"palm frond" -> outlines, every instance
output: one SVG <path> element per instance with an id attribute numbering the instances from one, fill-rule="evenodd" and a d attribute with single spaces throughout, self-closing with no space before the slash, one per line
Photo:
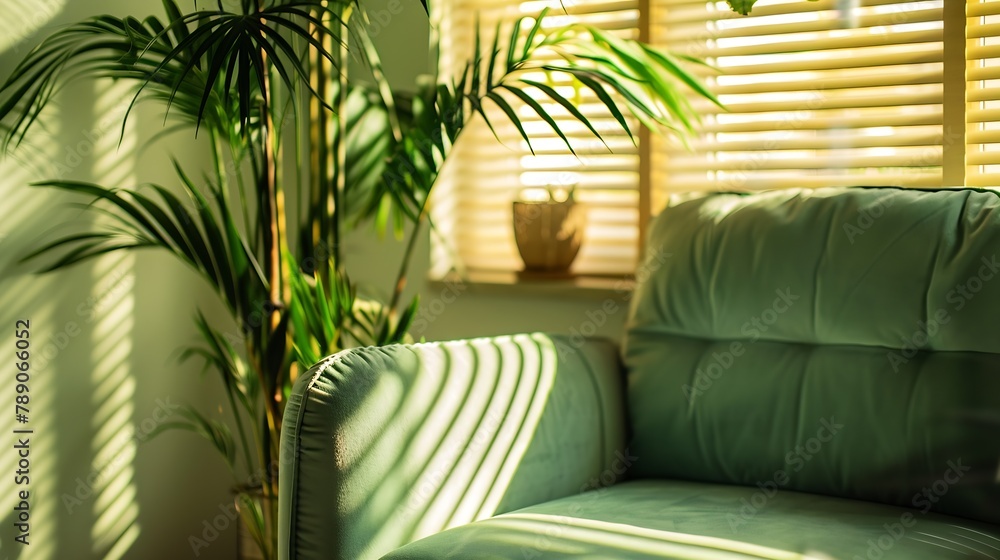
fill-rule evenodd
<path id="1" fill-rule="evenodd" d="M 147 186 L 154 191 L 156 198 L 144 195 L 139 189 L 112 189 L 90 183 L 75 181 L 51 181 L 35 183 L 35 187 L 52 188 L 92 197 L 94 201 L 107 204 L 109 212 L 121 225 L 117 227 L 101 226 L 96 230 L 66 236 L 42 246 L 22 257 L 22 261 L 28 261 L 59 252 L 58 260 L 46 267 L 46 271 L 62 268 L 114 251 L 142 247 L 156 247 L 167 250 L 202 274 L 224 297 L 227 304 L 242 318 L 251 312 L 251 301 L 267 287 L 259 267 L 244 237 L 237 229 L 229 207 L 222 199 L 222 193 L 215 188 L 216 205 L 213 213 L 211 203 L 177 164 L 176 169 L 195 208 L 194 213 L 166 188 L 153 184 Z"/>
<path id="2" fill-rule="evenodd" d="M 308 274 L 302 271 L 289 252 L 284 256 L 291 269 L 291 301 L 289 308 L 293 346 L 297 360 L 302 367 L 308 368 L 325 356 L 341 349 L 345 332 L 350 330 L 355 321 L 356 292 L 347 274 L 332 264 L 329 271 L 330 289 L 326 289 L 316 274 Z"/>
<path id="3" fill-rule="evenodd" d="M 167 20 L 151 17 L 142 21 L 105 15 L 94 17 L 55 32 L 29 53 L 0 87 L 0 119 L 11 126 L 4 134 L 5 147 L 19 143 L 55 94 L 63 85 L 80 77 L 128 80 L 136 85 L 135 97 L 126 111 L 126 119 L 143 93 L 165 102 L 166 111 L 199 128 L 204 125 L 228 134 L 235 123 L 240 134 L 246 134 L 265 95 L 265 68 L 274 68 L 282 82 L 291 90 L 294 83 L 303 84 L 314 95 L 318 95 L 310 86 L 305 48 L 315 49 L 330 60 L 332 56 L 306 26 L 315 25 L 321 32 L 334 34 L 325 21 L 336 16 L 335 3 L 307 0 L 252 4 L 252 11 L 201 10 L 183 15 L 174 0 L 164 0 Z M 304 47 L 294 47 L 291 38 L 299 39 Z"/>
<path id="4" fill-rule="evenodd" d="M 210 366 L 220 375 L 240 439 L 240 446 L 243 451 L 246 469 L 253 471 L 251 440 L 258 446 L 264 437 L 255 430 L 259 429 L 257 419 L 259 412 L 258 400 L 260 396 L 259 383 L 256 377 L 249 372 L 244 361 L 228 337 L 210 325 L 204 314 L 199 310 L 195 320 L 205 346 L 191 347 L 184 350 L 179 358 L 183 361 L 197 356 L 204 360 L 206 368 Z M 249 422 L 253 436 L 252 440 L 248 438 L 244 420 Z"/>

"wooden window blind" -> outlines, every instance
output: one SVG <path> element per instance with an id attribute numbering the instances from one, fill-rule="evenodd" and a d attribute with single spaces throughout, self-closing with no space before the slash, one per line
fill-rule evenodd
<path id="1" fill-rule="evenodd" d="M 942 1 L 842 0 L 761 0 L 747 17 L 733 13 L 724 2 L 677 0 L 652 0 L 651 39 L 655 45 L 707 59 L 718 71 L 703 74 L 728 111 L 694 100 L 703 114 L 703 133 L 694 141 L 691 152 L 670 144 L 654 147 L 653 184 L 662 193 L 695 190 L 751 190 L 775 188 L 856 185 L 936 186 L 942 182 L 943 42 Z"/>

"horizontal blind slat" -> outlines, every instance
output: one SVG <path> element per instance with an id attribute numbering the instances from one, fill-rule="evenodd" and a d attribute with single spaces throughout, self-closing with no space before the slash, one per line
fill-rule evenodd
<path id="1" fill-rule="evenodd" d="M 664 193 L 679 192 L 726 191 L 737 190 L 754 191 L 793 188 L 819 188 L 830 187 L 875 186 L 934 187 L 941 185 L 941 172 L 929 172 L 918 174 L 894 174 L 890 173 L 870 174 L 852 173 L 819 175 L 815 176 L 800 174 L 788 177 L 767 177 L 753 176 L 727 181 L 718 181 L 705 177 L 690 178 L 684 177 L 672 178 L 659 187 Z"/>
<path id="2" fill-rule="evenodd" d="M 973 23 L 967 24 L 966 37 L 970 39 L 975 38 L 988 38 L 1000 36 L 1000 23 L 991 23 L 987 24 Z M 979 21 L 973 18 L 970 18 L 969 22 L 974 22 Z"/>
<path id="3" fill-rule="evenodd" d="M 744 121 L 719 123 L 720 122 L 709 122 L 700 129 L 707 133 L 732 132 L 765 132 L 779 130 L 825 130 L 833 128 L 845 129 L 858 128 L 886 127 L 931 126 L 940 124 L 942 116 L 940 107 L 932 107 L 926 111 L 918 113 L 884 114 L 876 114 L 860 116 L 814 116 L 819 113 L 830 113 L 830 111 L 815 111 L 806 118 L 800 118 L 793 112 L 784 112 L 767 118 L 767 116 Z"/>
<path id="4" fill-rule="evenodd" d="M 973 175 L 967 178 L 966 183 L 968 186 L 979 187 L 996 188 L 1000 183 L 1000 172 L 994 172 L 990 173 L 981 173 Z"/>
<path id="5" fill-rule="evenodd" d="M 791 101 L 784 100 L 751 102 L 736 102 L 728 103 L 722 99 L 727 111 L 715 109 L 715 105 L 699 102 L 693 104 L 703 114 L 714 112 L 721 114 L 732 113 L 766 113 L 782 111 L 800 112 L 828 109 L 896 107 L 903 106 L 936 105 L 942 103 L 943 91 L 908 93 L 907 94 L 891 92 L 881 95 L 831 96 L 830 92 L 817 91 L 814 98 Z M 761 97 L 773 99 L 772 95 Z"/>
<path id="6" fill-rule="evenodd" d="M 974 87 L 976 88 L 971 88 L 967 91 L 966 100 L 971 102 L 992 101 L 1000 99 L 1000 87 Z"/>
<path id="7" fill-rule="evenodd" d="M 1000 143 L 1000 129 L 993 129 L 987 130 L 979 129 L 977 130 L 972 130 L 967 133 L 967 139 L 970 144 L 981 144 Z"/>
<path id="8" fill-rule="evenodd" d="M 995 165 L 1000 164 L 1000 151 L 994 150 L 990 151 L 972 151 L 966 154 L 966 163 L 969 165 Z"/>
<path id="9" fill-rule="evenodd" d="M 967 49 L 967 59 L 972 60 L 978 60 L 994 58 L 1000 58 L 1000 45 L 996 44 L 991 44 L 989 45 L 980 45 L 969 47 Z"/>
<path id="10" fill-rule="evenodd" d="M 817 91 L 876 87 L 889 85 L 896 86 L 918 85 L 940 83 L 943 73 L 940 67 L 928 70 L 914 69 L 910 65 L 899 68 L 884 68 L 877 72 L 864 73 L 852 72 L 848 74 L 824 77 L 821 84 L 804 83 L 802 74 L 789 74 L 786 78 L 777 73 L 769 81 L 733 84 L 718 84 L 713 88 L 717 95 L 744 93 L 770 93 L 796 91 Z"/>
<path id="11" fill-rule="evenodd" d="M 921 29 L 891 34 L 886 33 L 867 35 L 851 35 L 844 37 L 833 37 L 817 38 L 812 36 L 798 40 L 777 40 L 765 43 L 730 47 L 722 46 L 705 49 L 703 57 L 742 56 L 808 52 L 814 54 L 828 54 L 821 51 L 892 46 L 907 44 L 931 43 L 940 42 L 943 37 L 943 28 L 925 30 Z"/>
<path id="12" fill-rule="evenodd" d="M 914 153 L 883 155 L 855 155 L 848 158 L 835 155 L 828 155 L 798 158 L 780 157 L 752 157 L 752 155 L 733 159 L 721 160 L 701 159 L 696 157 L 684 158 L 679 157 L 671 158 L 665 168 L 672 171 L 687 172 L 696 170 L 711 171 L 739 171 L 743 172 L 761 170 L 796 170 L 852 168 L 926 167 L 940 165 L 941 159 L 940 146 L 938 150 L 927 153 Z"/>
<path id="13" fill-rule="evenodd" d="M 1000 122 L 1000 108 L 991 108 L 989 109 L 977 109 L 969 110 L 967 114 L 967 122 L 972 124 L 981 123 Z"/>
<path id="14" fill-rule="evenodd" d="M 876 66 L 891 66 L 936 63 L 943 62 L 943 51 L 939 49 L 923 51 L 902 51 L 885 54 L 872 54 L 865 56 L 847 56 L 825 59 L 816 59 L 806 58 L 799 60 L 787 60 L 783 62 L 766 62 L 725 66 L 717 65 L 723 73 L 732 75 L 769 74 L 779 72 L 799 72 L 825 70 L 837 70 L 861 68 Z"/>
<path id="15" fill-rule="evenodd" d="M 989 66 L 980 66 L 967 69 L 967 79 L 971 81 L 990 80 L 1000 79 L 1000 65 L 993 65 Z"/>
<path id="16" fill-rule="evenodd" d="M 985 2 L 971 2 L 967 3 L 966 13 L 967 17 L 978 17 L 996 15 L 1000 15 L 1000 3 L 993 1 L 989 1 Z"/>
<path id="17" fill-rule="evenodd" d="M 884 146 L 886 142 L 884 135 L 834 134 L 819 136 L 791 132 L 783 134 L 777 130 L 774 135 L 782 135 L 782 138 L 769 138 L 765 137 L 742 140 L 732 140 L 720 141 L 708 139 L 701 139 L 692 143 L 692 147 L 697 151 L 710 151 L 721 148 L 727 151 L 777 151 L 788 150 L 841 149 Z M 914 132 L 893 134 L 892 142 L 896 146 L 939 146 L 943 138 L 940 131 L 927 131 L 919 130 Z"/>

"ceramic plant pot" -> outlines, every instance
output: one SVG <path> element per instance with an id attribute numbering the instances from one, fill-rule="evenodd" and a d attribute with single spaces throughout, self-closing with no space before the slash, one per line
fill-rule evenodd
<path id="1" fill-rule="evenodd" d="M 534 196 L 513 202 L 513 221 L 515 242 L 527 272 L 567 272 L 579 252 L 583 239 L 586 217 L 585 208 L 574 201 L 573 191 L 564 192 L 560 201 L 560 193 L 551 189 L 544 189 L 548 194 L 548 198 L 539 200 L 538 189 L 532 189 Z"/>

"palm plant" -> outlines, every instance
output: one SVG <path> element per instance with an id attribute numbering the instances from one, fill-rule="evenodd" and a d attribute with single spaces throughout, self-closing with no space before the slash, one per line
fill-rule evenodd
<path id="1" fill-rule="evenodd" d="M 714 102 L 714 97 L 684 68 L 682 59 L 588 26 L 544 27 L 545 13 L 518 22 L 488 43 L 477 38 L 473 56 L 459 76 L 439 76 L 411 92 L 393 91 L 384 75 L 363 5 L 349 0 L 241 0 L 233 10 L 222 5 L 183 13 L 174 0 L 163 0 L 167 18 L 95 17 L 57 31 L 29 53 L 0 88 L 0 120 L 6 150 L 18 146 L 61 86 L 77 78 L 108 78 L 134 84 L 135 102 L 158 101 L 171 118 L 167 130 L 186 129 L 209 136 L 214 171 L 196 178 L 175 162 L 183 194 L 155 184 L 106 186 L 67 180 L 39 182 L 35 186 L 88 196 L 112 221 L 46 243 L 24 259 L 45 259 L 41 270 L 52 271 L 115 251 L 154 247 L 168 252 L 198 272 L 220 296 L 238 328 L 230 333 L 198 312 L 195 320 L 202 343 L 185 351 L 184 358 L 199 358 L 220 374 L 232 419 L 224 423 L 189 408 L 174 426 L 207 436 L 241 485 L 238 497 L 242 517 L 266 558 L 275 558 L 276 480 L 283 408 L 296 374 L 326 356 L 346 347 L 404 341 L 417 307 L 416 298 L 404 306 L 403 293 L 413 247 L 427 218 L 430 191 L 455 142 L 472 119 L 481 118 L 493 127 L 487 105 L 495 105 L 531 146 L 514 104 L 522 104 L 548 124 L 572 151 L 554 111 L 561 111 L 601 136 L 563 91 L 534 76 L 570 76 L 578 90 L 588 90 L 627 131 L 626 113 L 649 127 L 684 135 L 698 121 L 681 90 L 686 86 Z M 348 274 L 341 241 L 346 230 L 367 222 L 410 235 L 388 302 L 363 301 Z M 286 185 L 280 180 L 286 153 L 312 162 L 310 177 Z M 352 76 L 347 56 L 356 49 L 366 62 L 364 81 Z"/>

